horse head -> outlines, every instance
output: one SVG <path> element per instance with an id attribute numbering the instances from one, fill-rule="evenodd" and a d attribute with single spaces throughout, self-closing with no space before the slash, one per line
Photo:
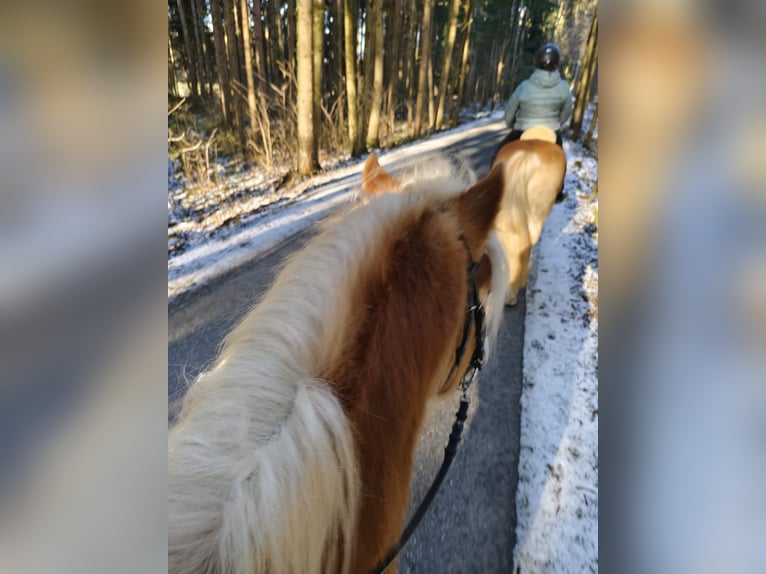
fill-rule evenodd
<path id="1" fill-rule="evenodd" d="M 455 388 L 481 339 L 473 329 L 466 330 L 473 289 L 487 302 L 499 263 L 493 258 L 492 231 L 503 193 L 503 170 L 498 168 L 470 187 L 449 174 L 403 185 L 381 170 L 366 180 L 385 192 L 330 224 L 287 264 L 263 299 L 227 337 L 217 361 L 190 388 L 169 443 L 169 570 L 173 572 L 366 572 L 372 569 L 398 539 L 408 506 L 414 452 L 428 401 Z"/>

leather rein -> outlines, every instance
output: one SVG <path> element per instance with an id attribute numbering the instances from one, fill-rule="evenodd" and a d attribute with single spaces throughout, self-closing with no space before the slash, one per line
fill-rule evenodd
<path id="1" fill-rule="evenodd" d="M 467 370 L 464 374 L 459 385 L 461 393 L 460 403 L 445 451 L 443 462 L 428 491 L 408 522 L 399 540 L 390 550 L 379 564 L 369 574 L 383 574 L 397 558 L 406 545 L 425 514 L 438 491 L 456 455 L 470 403 L 469 389 L 484 364 L 485 326 L 485 312 L 479 298 L 479 293 L 475 275 L 480 263 L 473 261 L 464 238 L 460 237 L 469 255 L 468 276 L 468 297 L 465 320 L 461 339 L 456 351 L 455 360 L 446 379 L 445 384 L 452 378 L 464 356 L 468 345 L 468 340 L 473 326 L 475 334 L 475 347 Z"/>

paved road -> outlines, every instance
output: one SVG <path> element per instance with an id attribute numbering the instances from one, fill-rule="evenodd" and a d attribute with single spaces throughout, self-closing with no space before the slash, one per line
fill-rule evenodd
<path id="1" fill-rule="evenodd" d="M 524 297 L 514 309 L 506 308 L 495 353 L 482 372 L 473 393 L 471 412 L 460 450 L 438 495 L 409 544 L 400 565 L 400 573 L 507 573 L 511 571 L 516 519 L 514 494 L 516 490 L 520 430 Z M 212 360 L 222 338 L 237 320 L 267 289 L 286 257 L 299 248 L 314 234 L 312 229 L 297 236 L 269 255 L 241 268 L 178 307 L 169 309 L 169 400 L 173 400 L 182 394 L 185 384 Z M 441 463 L 457 404 L 456 397 L 433 407 L 426 422 L 416 456 L 412 503 L 416 506 L 427 490 Z M 504 134 L 499 132 L 467 139 L 444 151 L 466 161 L 482 176 L 487 173 L 492 153 Z"/>

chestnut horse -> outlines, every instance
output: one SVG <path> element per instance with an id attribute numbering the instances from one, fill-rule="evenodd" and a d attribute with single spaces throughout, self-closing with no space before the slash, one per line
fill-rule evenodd
<path id="1" fill-rule="evenodd" d="M 502 164 L 505 177 L 505 187 L 500 212 L 496 220 L 497 236 L 504 249 L 508 262 L 508 287 L 506 303 L 513 306 L 517 301 L 518 293 L 528 282 L 531 251 L 538 240 L 544 223 L 551 211 L 557 195 L 563 187 L 566 164 L 566 158 L 562 148 L 555 144 L 556 136 L 552 130 L 539 126 L 525 131 L 520 140 L 509 142 L 500 149 L 493 163 L 493 167 Z"/>
<path id="2" fill-rule="evenodd" d="M 497 252 L 486 247 L 503 194 L 503 170 L 499 168 L 471 187 L 449 173 L 405 188 L 406 193 L 382 194 L 330 224 L 288 263 L 262 301 L 229 333 L 213 366 L 191 385 L 169 438 L 169 573 L 283 574 L 368 573 L 398 540 L 408 506 L 414 450 L 429 400 L 454 390 L 467 366 L 476 343 L 472 332 L 462 359 L 454 369 L 455 351 L 465 327 L 471 272 L 490 316 L 501 314 L 504 291 L 489 293 Z"/>

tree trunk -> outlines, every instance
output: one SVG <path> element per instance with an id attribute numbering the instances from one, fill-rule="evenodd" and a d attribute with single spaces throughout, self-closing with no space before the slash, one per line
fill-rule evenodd
<path id="1" fill-rule="evenodd" d="M 408 134 L 414 134 L 414 102 L 416 97 L 415 84 L 416 64 L 418 60 L 418 49 L 417 32 L 418 28 L 417 7 L 417 2 L 413 1 L 410 4 L 410 10 L 408 18 L 408 50 L 405 57 L 407 70 L 406 75 L 406 97 Z"/>
<path id="2" fill-rule="evenodd" d="M 287 55 L 288 61 L 293 65 L 295 64 L 296 50 L 296 0 L 288 0 L 287 7 L 286 35 L 287 49 Z"/>
<path id="3" fill-rule="evenodd" d="M 241 139 L 242 140 L 244 135 L 242 115 L 243 117 L 242 99 L 237 92 L 237 84 L 239 81 L 239 74 L 240 66 L 238 58 L 237 37 L 234 15 L 234 7 L 233 0 L 223 0 L 223 20 L 228 59 L 228 71 L 232 97 L 230 102 L 231 110 L 233 114 L 234 126 Z M 244 145 L 244 141 L 240 142 Z"/>
<path id="4" fill-rule="evenodd" d="M 375 31 L 374 7 L 373 4 L 376 0 L 369 0 L 365 2 L 364 19 L 364 24 L 363 28 L 364 32 L 363 56 L 361 68 L 361 83 L 360 120 L 359 125 L 361 133 L 360 135 L 366 143 L 366 136 L 368 129 L 373 87 L 373 83 Z"/>
<path id="5" fill-rule="evenodd" d="M 383 37 L 382 0 L 372 0 L 370 9 L 372 13 L 370 33 L 373 46 L 372 76 L 373 76 L 371 89 L 372 93 L 366 141 L 367 148 L 374 148 L 379 146 L 379 138 L 380 116 L 383 94 Z"/>
<path id="6" fill-rule="evenodd" d="M 512 16 L 513 20 L 512 25 L 511 35 L 513 46 L 510 74 L 510 81 L 511 89 L 515 89 L 517 82 L 518 59 L 520 32 L 520 17 L 519 10 L 522 4 L 523 3 L 517 1 L 512 12 Z"/>
<path id="7" fill-rule="evenodd" d="M 267 86 L 267 77 L 264 47 L 264 42 L 261 4 L 261 0 L 253 0 L 252 12 L 253 20 L 253 39 L 255 60 L 254 65 L 257 81 L 257 85 Z"/>
<path id="8" fill-rule="evenodd" d="M 433 15 L 433 8 L 434 0 L 424 0 L 423 24 L 421 37 L 420 64 L 417 92 L 414 130 L 413 135 L 418 138 L 421 134 L 426 94 L 428 89 L 427 80 L 431 49 L 431 27 Z"/>
<path id="9" fill-rule="evenodd" d="M 283 43 L 281 25 L 281 17 L 277 0 L 269 0 L 267 13 L 269 34 L 268 44 L 270 48 L 271 74 L 271 81 L 278 85 L 283 85 L 286 79 L 280 68 L 279 64 L 283 62 L 284 58 Z"/>
<path id="10" fill-rule="evenodd" d="M 343 0 L 344 33 L 345 47 L 346 90 L 348 115 L 348 132 L 352 156 L 357 158 L 363 151 L 359 135 L 358 124 L 357 91 L 356 62 L 356 43 L 354 10 L 352 8 L 352 0 Z"/>
<path id="11" fill-rule="evenodd" d="M 179 93 L 177 85 L 177 76 L 175 68 L 175 56 L 174 56 L 170 34 L 168 34 L 168 90 L 171 95 L 178 98 Z"/>
<path id="12" fill-rule="evenodd" d="M 476 81 L 478 62 L 477 53 L 473 52 L 470 58 L 471 62 L 469 66 L 469 75 L 465 86 L 466 94 L 464 97 L 465 102 L 477 102 L 477 79 Z M 473 87 L 473 95 L 469 98 L 467 95 L 467 90 Z"/>
<path id="13" fill-rule="evenodd" d="M 425 55 L 428 61 L 428 81 L 427 96 L 428 100 L 427 104 L 428 110 L 428 133 L 432 132 L 434 130 L 435 122 L 434 95 L 433 59 L 430 51 L 429 53 Z"/>
<path id="14" fill-rule="evenodd" d="M 207 56 L 200 32 L 200 22 L 202 18 L 199 7 L 198 0 L 191 0 L 192 16 L 192 29 L 194 33 L 194 43 L 196 51 L 197 61 L 197 70 L 199 71 L 200 91 L 200 95 L 210 93 L 210 68 L 207 61 Z"/>
<path id="15" fill-rule="evenodd" d="M 227 127 L 231 127 L 231 117 L 230 110 L 232 95 L 228 72 L 228 65 L 224 38 L 223 19 L 221 0 L 210 0 L 211 14 L 214 36 L 216 66 L 219 83 L 219 88 L 222 111 L 222 115 L 224 123 Z"/>
<path id="16" fill-rule="evenodd" d="M 250 34 L 248 0 L 240 0 L 240 18 L 242 35 L 244 62 L 245 60 L 245 70 L 247 89 L 247 106 L 248 112 L 250 136 L 254 142 L 257 129 L 255 82 L 253 72 L 252 54 L 250 38 Z M 253 0 L 257 4 L 260 0 Z M 248 149 L 252 155 L 251 148 Z"/>
<path id="17" fill-rule="evenodd" d="M 334 0 L 333 6 L 334 10 L 333 17 L 333 30 L 332 34 L 334 42 L 334 61 L 336 74 L 335 79 L 335 92 L 337 100 L 338 109 L 340 110 L 339 119 L 344 132 L 346 127 L 343 124 L 343 111 L 346 107 L 342 99 L 344 93 L 345 79 L 344 38 L 343 0 Z"/>
<path id="18" fill-rule="evenodd" d="M 319 142 L 321 138 L 321 127 L 322 113 L 321 108 L 323 101 L 323 88 L 322 84 L 323 70 L 324 42 L 324 7 L 323 0 L 313 0 L 313 13 L 312 20 L 313 30 L 312 34 L 313 78 L 313 120 L 314 142 L 314 156 L 318 159 Z"/>
<path id="19" fill-rule="evenodd" d="M 442 128 L 445 108 L 445 102 L 447 102 L 447 91 L 453 51 L 457 30 L 457 21 L 460 8 L 460 0 L 450 0 L 450 9 L 447 26 L 447 36 L 445 42 L 442 67 L 439 86 L 438 107 L 436 114 L 435 125 L 437 130 Z"/>
<path id="20" fill-rule="evenodd" d="M 228 54 L 229 70 L 230 79 L 233 83 L 240 80 L 240 73 L 241 67 L 237 45 L 239 36 L 235 20 L 235 5 L 233 0 L 223 0 L 224 14 L 224 23 L 225 37 Z"/>
<path id="21" fill-rule="evenodd" d="M 499 100 L 500 94 L 501 83 L 506 55 L 509 46 L 508 37 L 504 38 L 504 39 L 500 49 L 493 79 L 493 101 L 496 102 Z"/>
<path id="22" fill-rule="evenodd" d="M 571 125 L 572 129 L 572 139 L 578 138 L 581 133 L 583 116 L 596 66 L 597 54 L 598 14 L 598 6 L 594 12 L 583 61 L 581 68 L 582 72 L 577 87 L 574 108 Z"/>
<path id="23" fill-rule="evenodd" d="M 268 76 L 270 84 L 279 84 L 279 69 L 275 58 L 276 54 L 276 50 L 275 46 L 276 42 L 274 38 L 275 31 L 274 24 L 274 4 L 275 0 L 269 0 L 266 4 L 263 16 L 263 40 L 264 54 L 266 57 L 266 75 Z"/>
<path id="24" fill-rule="evenodd" d="M 389 133 L 393 134 L 395 123 L 395 116 L 396 104 L 394 99 L 399 82 L 399 74 L 401 70 L 400 61 L 400 46 L 403 15 L 402 4 L 401 0 L 393 0 L 392 5 L 387 15 L 387 29 L 391 31 L 386 35 L 385 40 L 386 47 L 385 51 L 389 64 L 387 73 L 386 108 L 388 119 Z"/>
<path id="25" fill-rule="evenodd" d="M 193 43 L 188 25 L 186 9 L 184 5 L 184 0 L 176 0 L 182 32 L 188 67 L 188 80 L 190 84 L 191 95 L 196 96 L 200 95 L 198 79 L 199 76 L 197 66 L 197 61 L 192 47 Z"/>
<path id="26" fill-rule="evenodd" d="M 465 98 L 464 89 L 470 51 L 470 42 L 471 30 L 474 19 L 473 12 L 472 0 L 467 0 L 465 6 L 466 20 L 462 50 L 461 64 L 458 79 L 457 95 L 458 99 L 457 105 L 453 110 L 452 120 L 456 123 L 458 119 L 460 107 L 464 104 Z"/>
<path id="27" fill-rule="evenodd" d="M 242 32 L 243 20 L 240 15 L 240 12 L 237 0 L 233 0 L 233 9 L 234 27 L 236 38 L 237 62 L 239 65 L 237 72 L 238 82 L 244 86 L 246 82 L 244 64 L 244 54 L 242 38 Z M 249 26 L 249 16 L 247 16 L 246 20 Z"/>
<path id="28" fill-rule="evenodd" d="M 313 7 L 313 0 L 297 0 L 297 114 L 298 144 L 298 172 L 305 175 L 313 175 L 317 164 L 317 159 L 314 153 L 315 148 L 314 144 L 313 97 L 313 66 L 312 49 L 313 23 L 312 19 Z"/>

